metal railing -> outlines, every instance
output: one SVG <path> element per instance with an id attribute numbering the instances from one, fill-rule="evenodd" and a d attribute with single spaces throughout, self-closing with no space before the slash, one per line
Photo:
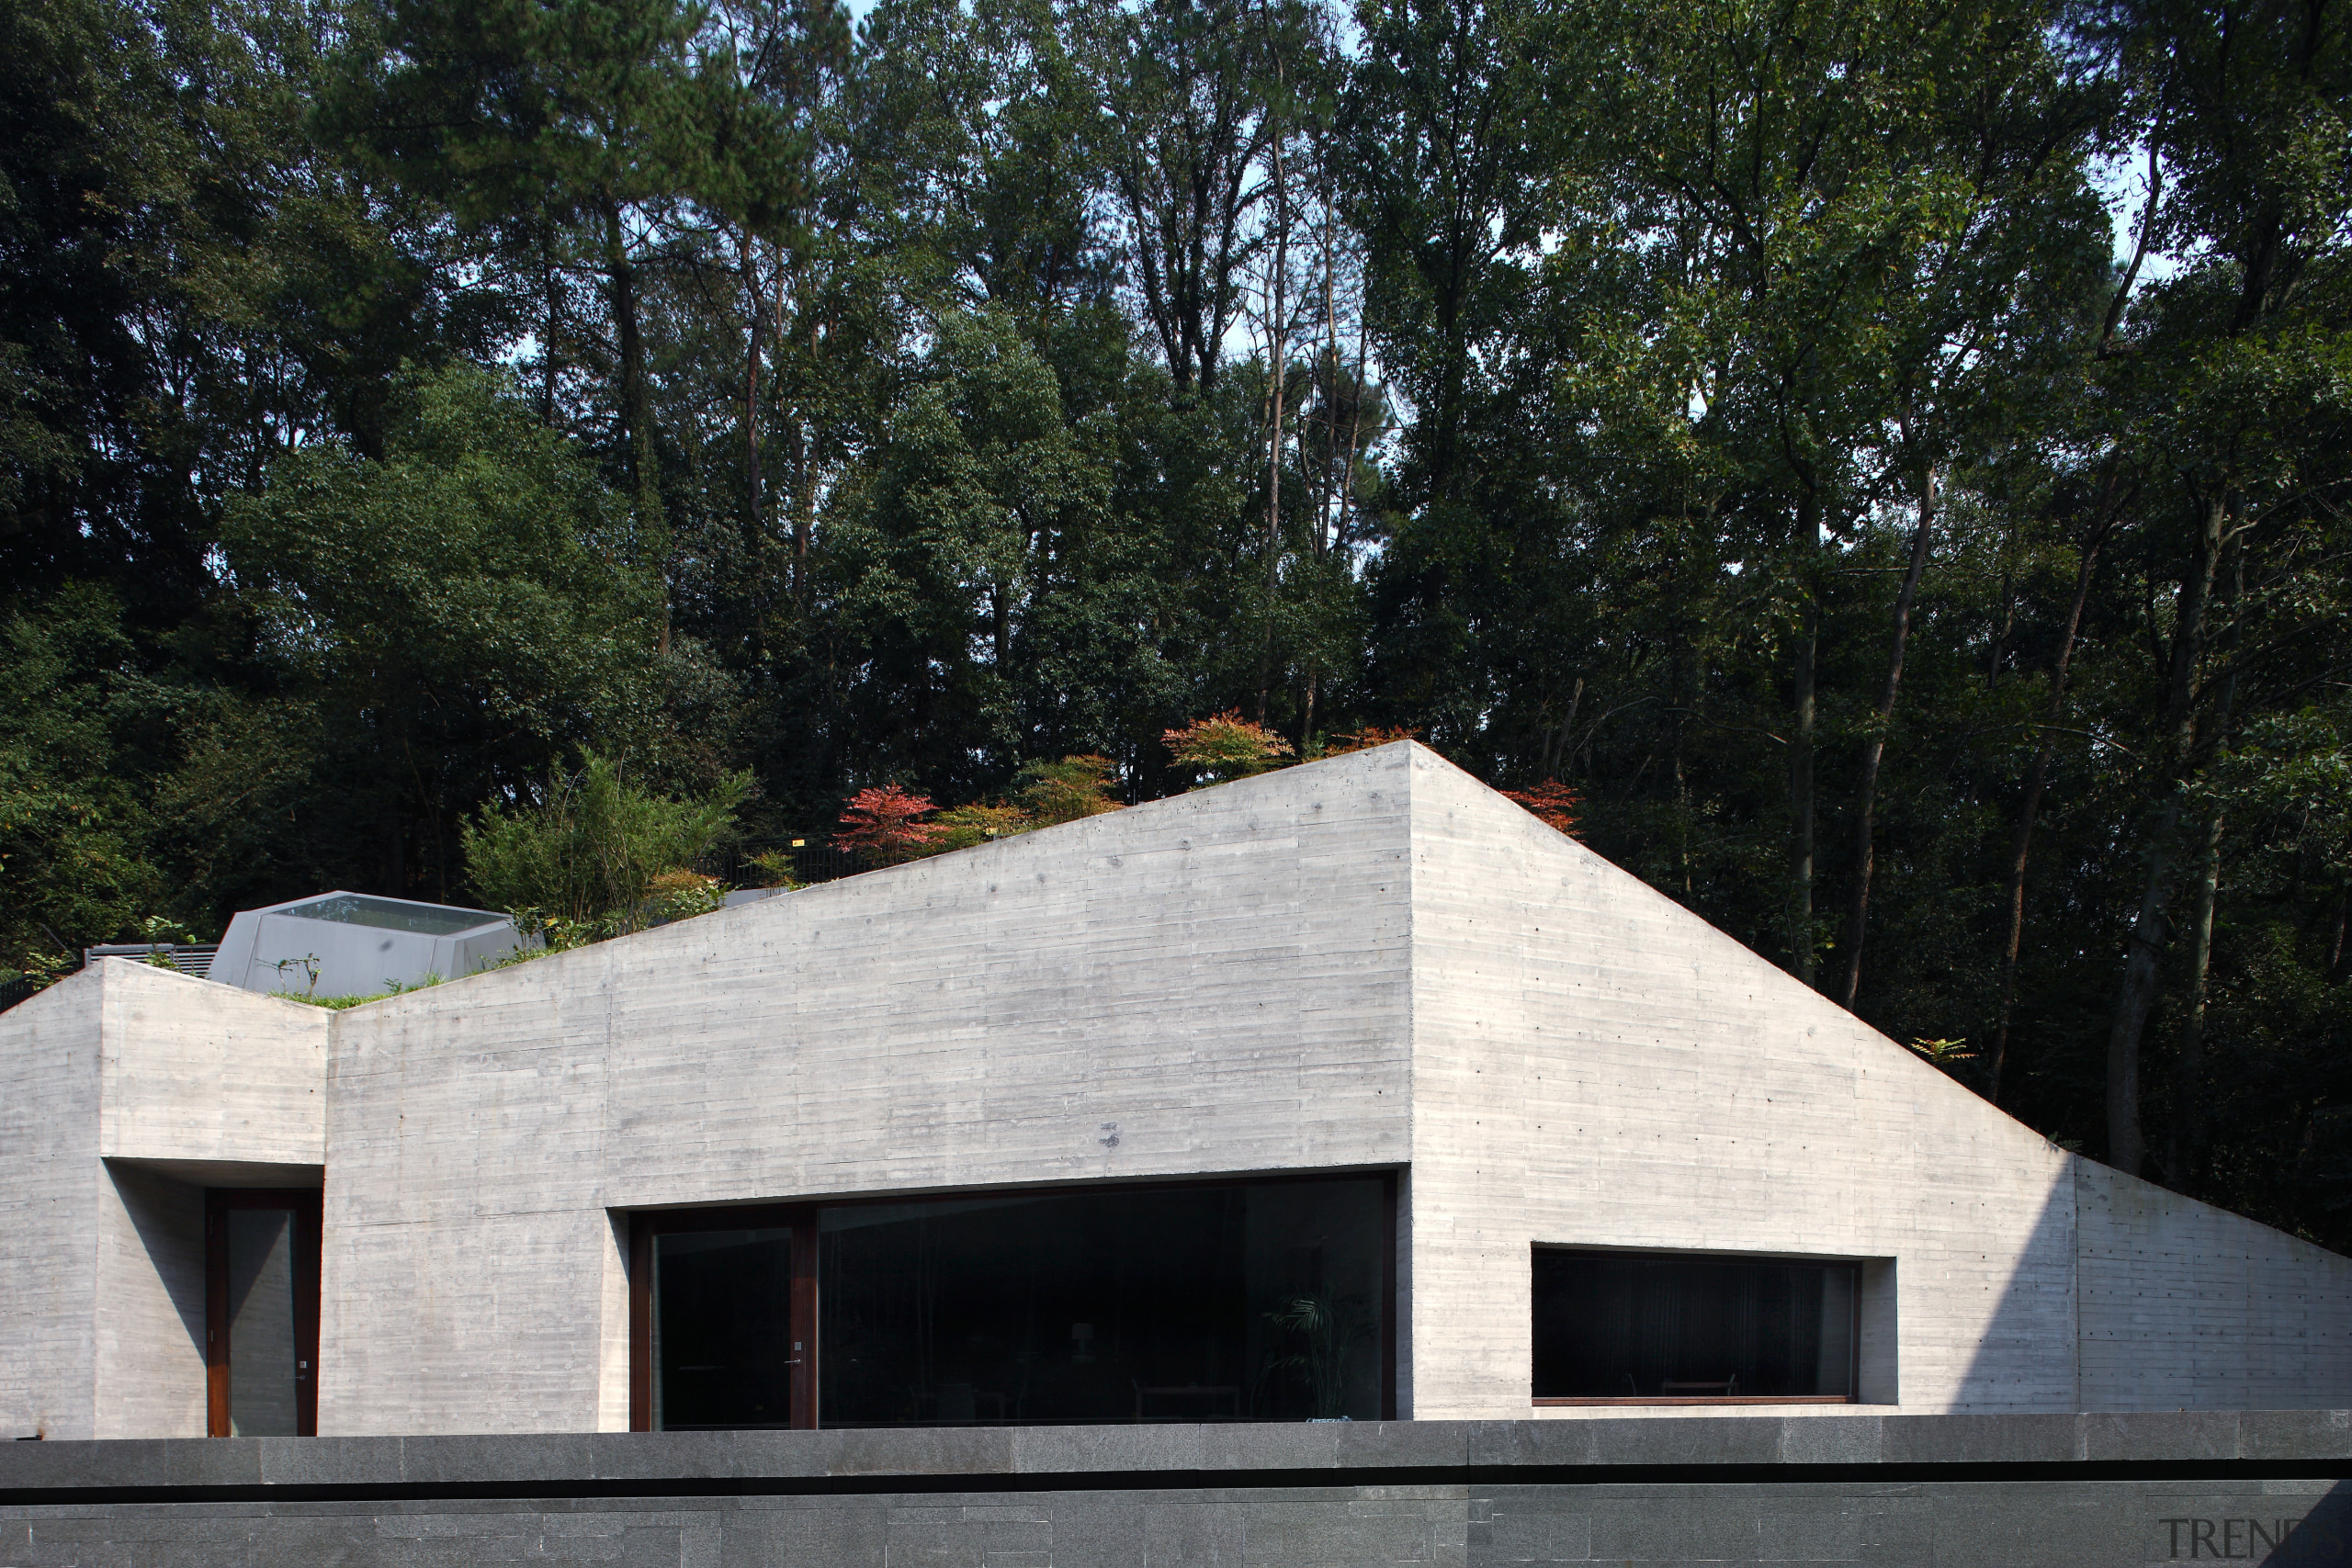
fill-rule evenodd
<path id="1" fill-rule="evenodd" d="M 834 881 L 872 868 L 854 853 L 815 839 L 795 845 L 789 841 L 729 845 L 709 852 L 697 862 L 695 869 L 733 887 L 763 886 L 763 870 L 753 863 L 756 857 L 770 854 L 788 856 L 794 881 L 806 885 Z"/>
<path id="2" fill-rule="evenodd" d="M 120 957 L 150 962 L 158 956 L 168 957 L 171 969 L 194 978 L 209 978 L 209 970 L 218 951 L 218 944 L 126 943 L 96 945 L 83 950 L 81 963 L 46 980 L 24 977 L 0 982 L 0 1013 L 9 1010 L 103 957 Z"/>
<path id="3" fill-rule="evenodd" d="M 126 943 L 99 945 L 83 949 L 85 966 L 102 957 L 121 957 L 151 962 L 160 959 L 166 961 L 156 964 L 196 978 L 208 978 L 210 965 L 219 950 L 218 944 Z"/>

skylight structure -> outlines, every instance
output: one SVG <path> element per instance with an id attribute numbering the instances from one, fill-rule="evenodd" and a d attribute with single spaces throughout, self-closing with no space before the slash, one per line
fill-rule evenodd
<path id="1" fill-rule="evenodd" d="M 372 994 L 476 973 L 516 951 L 522 943 L 511 917 L 492 912 L 335 890 L 329 894 L 236 914 L 224 936 L 209 977 L 254 991 L 322 997 Z"/>

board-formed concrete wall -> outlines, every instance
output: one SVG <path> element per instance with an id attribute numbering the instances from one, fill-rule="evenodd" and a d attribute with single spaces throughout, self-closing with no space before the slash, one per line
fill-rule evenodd
<path id="1" fill-rule="evenodd" d="M 6 1267 L 0 1269 L 0 1437 L 155 1437 L 203 1434 L 202 1185 L 313 1184 L 324 1157 L 324 1093 L 330 1017 L 320 1010 L 209 984 L 128 960 L 106 959 L 0 1015 L 0 1228 Z"/>
<path id="2" fill-rule="evenodd" d="M 1399 1414 L 1426 1418 L 1528 1416 L 1531 1249 L 1578 1245 L 1863 1259 L 1863 1404 L 1817 1414 L 2318 1405 L 2352 1403 L 2352 1263 L 2061 1152 L 1840 1009 L 1420 748 L 1399 744 L 723 911 L 334 1015 L 113 961 L 0 1018 L 0 1213 L 12 1269 L 0 1280 L 0 1421 L 60 1436 L 200 1431 L 199 1187 L 272 1184 L 325 1165 L 321 1430 L 347 1435 L 616 1430 L 628 1421 L 627 1219 L 631 1209 L 1201 1175 L 1380 1168 L 1401 1170 Z"/>
<path id="3" fill-rule="evenodd" d="M 609 1429 L 626 1423 L 626 1299 L 613 1209 L 1245 1171 L 1400 1166 L 1409 1156 L 1405 753 L 1347 758 L 1309 786 L 1211 790 L 739 908 L 339 1014 L 328 1126 L 321 1430 L 331 1434 Z"/>
<path id="4" fill-rule="evenodd" d="M 69 977 L 0 1016 L 0 1236 L 6 1236 L 6 1264 L 0 1277 L 0 1438 L 43 1436 L 70 1438 L 93 1437 L 95 1273 L 90 1265 L 99 1198 L 96 1145 L 101 973 L 87 972 Z"/>
<path id="5" fill-rule="evenodd" d="M 140 1161 L 200 1177 L 210 1167 L 253 1164 L 315 1168 L 324 1161 L 325 1084 L 332 1013 L 281 999 L 239 992 L 120 958 L 100 961 L 106 1021 L 102 1040 L 98 1151 L 104 1157 Z"/>
<path id="6" fill-rule="evenodd" d="M 2075 1161 L 2079 1245 L 2077 1283 L 2081 1335 L 2081 1403 L 2086 1409 L 2164 1410 L 2245 1407 L 2295 1408 L 2340 1402 L 2352 1383 L 2352 1262 L 2272 1229 L 2086 1160 Z"/>
<path id="7" fill-rule="evenodd" d="M 1648 1247 L 1893 1259 L 1897 1355 L 1866 1358 L 1864 1396 L 1924 1410 L 2061 1410 L 2075 1407 L 2072 1157 L 1673 902 L 1525 814 L 1431 753 L 1416 750 L 1413 781 L 1416 1058 L 1414 1183 L 1418 1414 L 1490 1418 L 1528 1413 L 1531 1246 Z"/>
<path id="8" fill-rule="evenodd" d="M 1928 1412 L 2309 1407 L 2352 1401 L 2352 1262 L 2062 1150 L 1670 900 L 1545 827 L 1430 752 L 1416 749 L 1412 773 L 1415 1066 L 1412 1198 L 1416 1415 L 1490 1418 L 1527 1414 L 1531 1331 L 1529 1248 L 1540 1245 L 1760 1252 L 1892 1260 L 1894 1354 L 1885 1351 L 1885 1303 L 1866 1303 L 1862 1398 Z"/>
<path id="9" fill-rule="evenodd" d="M 379 1433 L 617 1427 L 626 1419 L 625 1267 L 613 1212 L 630 1208 L 1221 1172 L 1407 1165 L 1399 1404 L 1418 1417 L 1514 1417 L 1529 1411 L 1529 1250 L 1539 1244 L 1758 1252 L 1869 1258 L 1863 1397 L 1910 1410 L 2052 1411 L 2151 1404 L 2324 1403 L 2352 1396 L 2341 1360 L 2302 1359 L 2300 1379 L 2248 1382 L 2250 1362 L 2160 1395 L 2127 1361 L 2197 1325 L 2157 1303 L 2122 1334 L 2127 1363 L 2087 1375 L 2077 1312 L 2077 1161 L 1649 888 L 1550 830 L 1422 748 L 1399 745 L 742 908 L 339 1016 L 334 1079 L 323 1429 Z M 2336 1259 L 2177 1200 L 2124 1224 L 2143 1238 L 2221 1224 L 2282 1247 L 2265 1279 L 2307 1282 L 2298 1344 L 2336 1345 L 2349 1312 Z M 2235 1314 L 2207 1303 L 2207 1330 L 2275 1337 L 2272 1307 L 2241 1291 Z"/>

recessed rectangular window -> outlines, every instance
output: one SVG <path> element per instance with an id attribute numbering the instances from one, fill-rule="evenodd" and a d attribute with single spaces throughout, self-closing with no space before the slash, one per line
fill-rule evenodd
<path id="1" fill-rule="evenodd" d="M 634 1217 L 632 1247 L 632 1423 L 638 1429 L 1381 1419 L 1393 1410 L 1393 1179 L 1374 1176 L 978 1194 L 920 1201 L 646 1213 Z"/>
<path id="2" fill-rule="evenodd" d="M 1532 1368 L 1535 1403 L 1847 1402 L 1856 1397 L 1860 1269 L 1853 1263 L 1542 1249 L 1534 1252 Z"/>
<path id="3" fill-rule="evenodd" d="M 826 1209 L 820 1229 L 821 1412 L 826 1427 L 1381 1418 L 1385 1412 L 1390 1222 L 1385 1180 L 1375 1178 L 985 1197 Z"/>

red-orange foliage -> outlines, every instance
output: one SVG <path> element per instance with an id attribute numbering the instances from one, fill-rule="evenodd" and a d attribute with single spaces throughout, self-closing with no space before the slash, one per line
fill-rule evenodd
<path id="1" fill-rule="evenodd" d="M 1578 819 L 1578 798 L 1571 788 L 1554 778 L 1523 791 L 1504 790 L 1502 794 L 1561 833 L 1573 837 Z"/>
<path id="2" fill-rule="evenodd" d="M 920 857 L 934 847 L 943 831 L 938 826 L 917 820 L 936 809 L 927 795 L 910 794 L 896 784 L 863 789 L 847 803 L 832 843 L 839 849 L 854 852 L 872 863 L 887 866 Z"/>
<path id="3" fill-rule="evenodd" d="M 1279 765 L 1278 759 L 1293 754 L 1291 744 L 1264 727 L 1241 717 L 1238 711 L 1227 712 L 1195 720 L 1181 729 L 1165 730 L 1162 740 L 1178 764 L 1200 769 L 1216 782 L 1253 775 Z"/>
<path id="4" fill-rule="evenodd" d="M 1366 727 L 1359 730 L 1342 733 L 1332 737 L 1324 754 L 1328 756 L 1341 755 L 1418 738 L 1418 731 L 1409 728 Z"/>

